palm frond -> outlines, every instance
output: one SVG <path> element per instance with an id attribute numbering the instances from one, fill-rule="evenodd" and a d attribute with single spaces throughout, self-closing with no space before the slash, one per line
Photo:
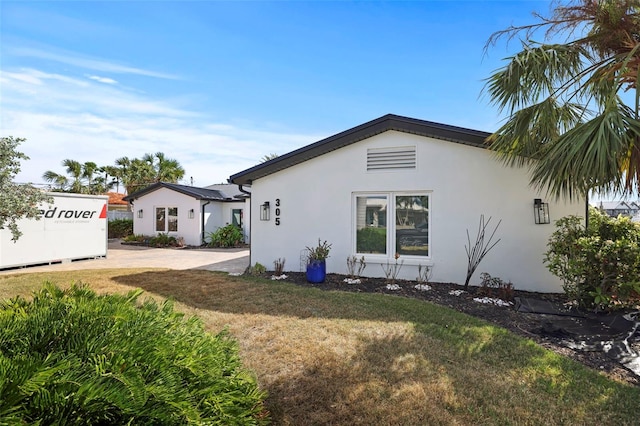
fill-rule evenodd
<path id="1" fill-rule="evenodd" d="M 523 44 L 523 50 L 511 58 L 509 63 L 488 78 L 485 88 L 491 99 L 492 103 L 501 111 L 505 111 L 510 114 L 535 102 L 542 97 L 562 97 L 562 91 L 566 90 L 566 80 L 574 79 L 581 75 L 584 67 L 583 59 L 590 57 L 588 53 L 582 46 L 572 45 L 551 45 L 535 44 L 531 42 Z"/>
<path id="2" fill-rule="evenodd" d="M 541 102 L 522 109 L 514 113 L 510 119 L 497 131 L 489 137 L 487 141 L 490 147 L 505 164 L 512 166 L 521 166 L 529 164 L 533 160 L 541 158 L 545 153 L 550 143 L 555 140 L 562 134 L 579 123 L 585 112 L 581 105 L 569 103 L 558 103 L 552 98 L 548 98 Z"/>
<path id="3" fill-rule="evenodd" d="M 565 197 L 571 199 L 585 194 L 588 190 L 624 192 L 623 180 L 625 160 L 629 159 L 636 140 L 640 135 L 640 121 L 635 118 L 632 110 L 619 103 L 587 122 L 578 125 L 562 135 L 553 143 L 533 168 L 531 183 L 541 189 L 545 189 L 556 198 Z"/>

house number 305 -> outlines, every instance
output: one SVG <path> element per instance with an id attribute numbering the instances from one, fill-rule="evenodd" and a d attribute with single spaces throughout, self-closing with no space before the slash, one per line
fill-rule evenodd
<path id="1" fill-rule="evenodd" d="M 276 209 L 275 210 L 275 225 L 278 226 L 280 225 L 280 216 L 281 212 L 280 205 L 280 199 L 276 199 L 275 202 Z"/>

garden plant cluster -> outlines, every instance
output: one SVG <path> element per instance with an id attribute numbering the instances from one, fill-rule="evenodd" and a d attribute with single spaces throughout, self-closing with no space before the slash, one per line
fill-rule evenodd
<path id="1" fill-rule="evenodd" d="M 593 207 L 589 213 L 589 222 L 587 228 L 583 224 L 583 219 L 576 216 L 565 217 L 556 222 L 557 229 L 552 235 L 548 245 L 549 249 L 545 256 L 545 262 L 552 273 L 562 279 L 566 296 L 583 308 L 608 311 L 636 307 L 640 302 L 640 226 L 626 217 L 611 218 Z"/>
<path id="2" fill-rule="evenodd" d="M 95 424 L 162 425 L 195 424 L 264 424 L 268 420 L 262 402 L 266 395 L 259 390 L 254 376 L 241 366 L 237 343 L 224 331 L 216 335 L 207 334 L 201 321 L 195 317 L 187 318 L 174 310 L 172 302 L 157 303 L 151 299 L 138 301 L 141 289 L 122 295 L 98 295 L 85 285 L 75 285 L 65 291 L 48 283 L 30 301 L 20 297 L 4 301 L 0 305 L 0 424 L 66 424 L 89 425 Z"/>

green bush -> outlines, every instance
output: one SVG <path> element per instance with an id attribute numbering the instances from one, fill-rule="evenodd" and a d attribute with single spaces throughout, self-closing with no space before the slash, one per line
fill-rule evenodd
<path id="1" fill-rule="evenodd" d="M 256 264 L 252 266 L 248 266 L 245 271 L 245 274 L 256 276 L 260 276 L 266 272 L 266 267 L 260 263 L 256 262 Z"/>
<path id="2" fill-rule="evenodd" d="M 165 233 L 161 233 L 148 239 L 148 243 L 150 246 L 157 247 L 175 247 L 184 245 L 175 237 L 171 236 Z"/>
<path id="3" fill-rule="evenodd" d="M 244 241 L 244 237 L 241 229 L 238 226 L 231 224 L 226 225 L 226 226 L 219 228 L 214 232 L 208 234 L 209 241 L 208 246 L 213 247 L 235 247 L 240 245 Z"/>
<path id="4" fill-rule="evenodd" d="M 150 299 L 141 303 L 137 301 L 142 291 L 133 291 L 126 295 L 98 295 L 85 286 L 76 285 L 65 291 L 47 283 L 30 301 L 20 297 L 0 302 L 0 424 L 149 425 L 214 424 L 262 424 L 266 422 L 262 401 L 265 396 L 257 387 L 255 379 L 241 367 L 237 344 L 225 331 L 213 336 L 205 332 L 203 325 L 197 317 L 187 318 L 174 311 L 172 302 L 157 303 Z"/>
<path id="5" fill-rule="evenodd" d="M 124 238 L 130 235 L 133 235 L 133 219 L 117 219 L 108 222 L 108 238 Z"/>
<path id="6" fill-rule="evenodd" d="M 137 242 L 142 243 L 149 240 L 151 237 L 146 236 L 141 234 L 132 234 L 123 238 L 124 243 L 125 242 Z"/>
<path id="7" fill-rule="evenodd" d="M 595 209 L 589 211 L 589 226 L 587 230 L 582 224 L 582 218 L 574 216 L 565 217 L 556 222 L 557 229 L 552 235 L 548 245 L 549 249 L 545 255 L 545 262 L 552 273 L 562 279 L 565 291 L 571 300 L 575 300 L 583 307 L 607 310 L 630 307 L 640 302 L 640 227 L 625 216 L 613 219 Z"/>
<path id="8" fill-rule="evenodd" d="M 357 231 L 357 253 L 384 253 L 386 250 L 386 228 L 365 227 Z"/>

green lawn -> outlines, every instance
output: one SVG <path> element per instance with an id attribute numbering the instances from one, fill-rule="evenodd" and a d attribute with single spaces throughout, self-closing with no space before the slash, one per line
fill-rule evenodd
<path id="1" fill-rule="evenodd" d="M 99 292 L 122 292 L 138 286 L 154 297 L 176 299 L 181 310 L 201 317 L 211 331 L 216 332 L 226 326 L 238 340 L 245 366 L 254 371 L 261 387 L 270 393 L 266 403 L 275 425 L 421 425 L 444 424 L 484 425 L 505 424 L 629 425 L 638 424 L 637 410 L 640 405 L 640 388 L 612 381 L 597 372 L 492 325 L 443 307 L 416 300 L 387 295 L 321 291 L 280 282 L 256 280 L 203 271 L 148 270 L 101 270 L 0 276 L 0 298 L 27 294 L 48 279 L 62 286 L 77 280 L 88 283 Z"/>

